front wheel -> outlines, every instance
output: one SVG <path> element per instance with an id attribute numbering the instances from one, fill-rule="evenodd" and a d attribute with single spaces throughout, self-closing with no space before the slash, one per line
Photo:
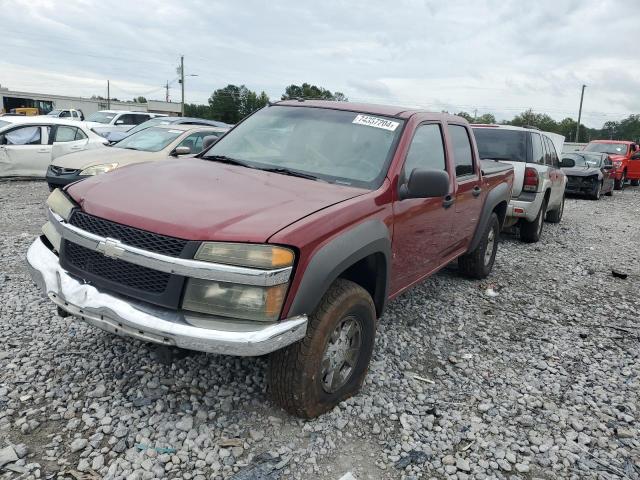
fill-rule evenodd
<path id="1" fill-rule="evenodd" d="M 543 229 L 545 214 L 546 216 L 547 199 L 545 199 L 535 219 L 531 223 L 523 219 L 520 226 L 520 236 L 521 240 L 527 243 L 534 243 L 539 241 Z"/>
<path id="2" fill-rule="evenodd" d="M 315 312 L 310 316 L 306 336 L 300 341 L 270 355 L 269 384 L 273 401 L 291 414 L 304 418 L 313 418 L 333 408 L 340 402 L 354 395 L 360 390 L 367 372 L 373 350 L 376 327 L 376 310 L 372 299 L 367 291 L 355 283 L 339 278 L 328 290 Z"/>
<path id="3" fill-rule="evenodd" d="M 631 180 L 630 183 L 631 186 L 639 186 L 640 184 L 640 180 L 638 179 L 633 179 L 635 180 Z"/>
<path id="4" fill-rule="evenodd" d="M 615 180 L 614 188 L 617 190 L 622 190 L 624 187 L 626 179 L 626 171 L 623 171 L 620 180 Z"/>
<path id="5" fill-rule="evenodd" d="M 476 249 L 462 256 L 458 260 L 458 264 L 460 272 L 467 277 L 478 279 L 486 278 L 490 273 L 494 264 L 498 246 L 500 228 L 500 224 L 496 213 L 492 213 L 479 244 Z"/>
<path id="6" fill-rule="evenodd" d="M 591 193 L 590 198 L 593 200 L 599 200 L 601 196 L 602 186 L 602 182 L 598 182 L 595 187 L 595 190 Z"/>

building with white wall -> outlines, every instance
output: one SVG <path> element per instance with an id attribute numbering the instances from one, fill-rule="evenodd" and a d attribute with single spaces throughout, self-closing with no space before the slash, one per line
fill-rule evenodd
<path id="1" fill-rule="evenodd" d="M 62 109 L 72 108 L 81 110 L 87 116 L 95 112 L 109 108 L 115 110 L 144 111 L 167 114 L 171 116 L 179 116 L 181 109 L 180 103 L 151 100 L 146 103 L 115 101 L 106 102 L 108 100 L 28 92 L 16 91 L 0 86 L 0 112 L 9 112 L 12 108 L 27 107 L 35 107 L 39 109 L 41 114 L 45 114 L 55 108 Z"/>

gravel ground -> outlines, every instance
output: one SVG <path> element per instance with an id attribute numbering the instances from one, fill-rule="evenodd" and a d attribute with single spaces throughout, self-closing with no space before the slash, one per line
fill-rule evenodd
<path id="1" fill-rule="evenodd" d="M 529 246 L 508 235 L 503 236 L 493 275 L 486 281 L 464 281 L 452 266 L 391 303 L 381 322 L 371 371 L 361 394 L 315 421 L 302 421 L 288 416 L 269 402 L 265 382 L 266 361 L 200 354 L 179 355 L 136 341 L 115 337 L 75 320 L 58 318 L 51 303 L 41 298 L 29 278 L 22 259 L 44 220 L 45 183 L 37 182 L 0 182 L 0 465 L 6 455 L 11 470 L 0 470 L 0 478 L 71 478 L 74 471 L 85 471 L 89 478 L 280 479 L 337 479 L 349 471 L 358 479 L 471 478 L 640 478 L 640 365 L 639 356 L 640 226 L 640 188 L 628 188 L 598 202 L 570 198 L 561 225 L 546 224 L 542 242 Z M 611 276 L 612 267 L 630 273 L 625 280 Z"/>

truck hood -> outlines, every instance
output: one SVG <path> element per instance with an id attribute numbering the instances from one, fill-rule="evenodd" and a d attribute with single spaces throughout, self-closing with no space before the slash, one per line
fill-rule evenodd
<path id="1" fill-rule="evenodd" d="M 125 167 L 72 184 L 66 192 L 89 214 L 123 224 L 158 233 L 190 240 L 206 240 L 250 242 L 265 242 L 276 232 L 302 218 L 332 205 L 363 194 L 368 190 L 348 186 L 332 184 L 194 158 L 147 163 Z"/>
<path id="2" fill-rule="evenodd" d="M 73 153 L 61 156 L 52 161 L 52 165 L 70 169 L 82 169 L 96 165 L 112 163 L 118 163 L 120 167 L 129 164 L 164 158 L 165 155 L 154 152 L 148 152 L 121 148 L 105 147 L 98 150 L 90 150 Z"/>

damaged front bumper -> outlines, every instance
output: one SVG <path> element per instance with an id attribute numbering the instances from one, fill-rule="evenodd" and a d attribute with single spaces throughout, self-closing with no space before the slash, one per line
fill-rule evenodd
<path id="1" fill-rule="evenodd" d="M 38 237 L 27 252 L 27 262 L 32 278 L 45 295 L 65 311 L 103 330 L 117 335 L 137 338 L 144 341 L 211 353 L 244 356 L 258 356 L 272 352 L 302 339 L 306 335 L 307 316 L 299 316 L 273 323 L 263 323 L 188 314 L 157 307 L 147 303 L 137 302 L 104 292 L 73 277 L 60 266 L 58 256 Z"/>

